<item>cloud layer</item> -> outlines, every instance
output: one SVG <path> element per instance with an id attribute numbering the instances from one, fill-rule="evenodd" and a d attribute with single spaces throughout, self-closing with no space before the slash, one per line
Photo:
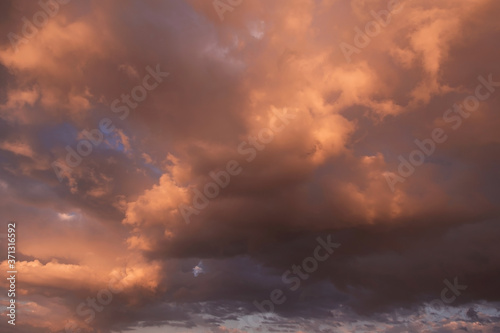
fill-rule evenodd
<path id="1" fill-rule="evenodd" d="M 495 284 L 500 277 L 498 244 L 500 196 L 499 159 L 500 87 L 498 2 L 493 0 L 464 0 L 459 7 L 454 0 L 345 0 L 234 1 L 91 1 L 49 2 L 46 23 L 36 25 L 44 6 L 25 0 L 2 3 L 0 62 L 0 203 L 4 224 L 13 219 L 18 222 L 19 328 L 0 322 L 2 332 L 59 332 L 72 325 L 86 331 L 108 332 L 130 329 L 140 332 L 273 332 L 406 332 L 498 331 L 500 292 Z M 320 237 L 342 245 L 305 278 L 294 272 L 301 285 L 293 291 L 282 275 L 313 255 Z M 446 280 L 468 286 L 445 307 L 437 308 Z M 274 312 L 262 315 L 254 303 L 269 300 L 275 289 L 283 290 L 286 301 L 274 306 Z M 430 139 L 437 128 L 447 137 L 428 154 L 414 142 Z M 401 176 L 401 164 L 413 163 L 418 148 L 424 159 L 409 176 Z M 101 298 L 111 288 L 112 301 L 100 310 L 88 304 L 88 298 Z M 468 96 L 478 96 L 478 88 L 483 97 L 473 109 L 466 104 Z"/>

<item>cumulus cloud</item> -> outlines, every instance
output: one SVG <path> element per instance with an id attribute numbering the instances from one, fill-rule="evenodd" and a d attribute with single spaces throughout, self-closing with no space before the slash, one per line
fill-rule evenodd
<path id="1" fill-rule="evenodd" d="M 4 219 L 18 222 L 19 319 L 23 332 L 59 332 L 71 320 L 88 330 L 153 332 L 166 329 L 178 332 L 250 332 L 254 329 L 292 332 L 363 331 L 389 332 L 414 331 L 450 332 L 460 330 L 491 332 L 498 330 L 498 264 L 499 180 L 498 176 L 500 71 L 498 66 L 499 4 L 493 0 L 464 0 L 459 7 L 453 0 L 400 0 L 398 8 L 376 34 L 365 32 L 370 23 L 383 21 L 390 2 L 385 0 L 328 1 L 292 0 L 284 4 L 271 1 L 87 1 L 65 3 L 32 37 L 14 47 L 6 37 L 0 46 L 0 203 Z M 329 235 L 343 246 L 301 281 L 300 289 L 291 291 L 282 274 L 314 253 L 317 238 Z M 391 189 L 386 179 L 399 176 L 400 164 L 438 127 L 448 136 L 410 175 Z M 25 0 L 4 2 L 0 29 L 22 35 L 26 20 L 42 9 L 38 3 Z M 126 286 L 89 324 L 77 312 L 78 305 L 107 286 L 112 278 Z M 481 90 L 490 93 L 476 109 L 450 121 L 445 112 L 476 93 L 480 75 L 492 81 Z M 442 296 L 443 280 L 456 278 L 469 287 L 439 314 L 430 303 Z M 137 99 L 137 87 L 154 76 L 148 68 L 169 72 L 143 99 Z M 287 300 L 274 306 L 274 313 L 261 314 L 254 303 L 269 300 L 278 288 Z M 87 155 L 81 145 L 91 131 L 103 134 Z M 81 161 L 69 167 L 71 151 L 81 154 Z M 358 49 L 346 58 L 345 43 Z M 113 131 L 103 131 L 102 119 L 113 126 Z M 188 224 L 181 207 L 191 207 Z M 130 113 L 123 118 L 115 100 Z M 207 194 L 207 185 L 217 187 L 216 195 Z M 1 331 L 15 332 L 2 321 Z M 229 175 L 230 163 L 240 170 Z"/>

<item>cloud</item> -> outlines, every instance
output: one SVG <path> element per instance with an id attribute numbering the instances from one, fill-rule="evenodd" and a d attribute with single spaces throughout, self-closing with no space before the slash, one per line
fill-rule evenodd
<path id="1" fill-rule="evenodd" d="M 251 332 L 253 318 L 262 331 L 308 332 L 369 330 L 378 332 L 480 330 L 494 333 L 498 320 L 499 289 L 487 281 L 498 281 L 498 241 L 499 197 L 498 158 L 500 139 L 497 91 L 466 118 L 455 132 L 442 114 L 474 92 L 479 74 L 500 82 L 497 53 L 499 3 L 492 0 L 464 0 L 460 7 L 450 0 L 402 1 L 402 8 L 383 29 L 347 61 L 339 45 L 343 42 L 355 45 L 356 34 L 388 6 L 388 1 L 289 1 L 286 6 L 272 1 L 245 1 L 224 13 L 223 22 L 210 2 L 200 0 L 159 2 L 111 1 L 104 3 L 91 0 L 60 5 L 58 13 L 16 52 L 5 38 L 0 50 L 0 158 L 0 208 L 5 219 L 19 222 L 20 324 L 24 332 L 57 332 L 70 320 L 82 321 L 75 308 L 107 285 L 114 274 L 127 286 L 86 328 L 107 332 L 131 329 L 230 332 Z M 298 291 L 290 292 L 281 275 L 314 251 L 317 237 L 331 236 L 343 246 L 306 279 Z M 397 174 L 400 156 L 406 156 L 438 126 L 450 136 L 413 174 L 391 191 L 384 176 Z M 98 129 L 101 119 L 108 117 L 116 128 L 75 167 L 62 173 L 61 183 L 50 164 L 67 160 L 67 145 L 76 149 L 85 132 Z M 231 159 L 237 161 L 243 170 L 186 224 L 178 206 L 190 205 Z M 113 107 L 113 100 L 126 98 L 156 64 L 171 74 L 122 120 Z M 31 17 L 41 6 L 29 1 L 10 1 L 2 11 L 1 31 L 22 31 L 23 16 Z M 426 312 L 430 301 L 440 297 L 443 280 L 456 277 L 469 287 L 443 315 Z M 285 303 L 278 305 L 274 314 L 260 315 L 253 302 L 267 300 L 274 289 L 287 290 Z M 262 132 L 277 126 L 276 114 L 294 113 L 266 144 Z M 12 329 L 0 323 L 2 332 Z"/>
<path id="2" fill-rule="evenodd" d="M 204 273 L 204 270 L 202 262 L 201 261 L 192 269 L 194 277 L 198 277 L 199 275 Z"/>

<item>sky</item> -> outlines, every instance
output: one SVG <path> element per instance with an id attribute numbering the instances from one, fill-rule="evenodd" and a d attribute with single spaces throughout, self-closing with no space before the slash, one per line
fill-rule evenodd
<path id="1" fill-rule="evenodd" d="M 0 3 L 0 154 L 0 331 L 5 333 L 120 332 L 140 333 L 361 332 L 397 333 L 424 332 L 500 332 L 500 173 L 500 2 L 498 0 L 106 0 L 5 0 Z M 8 229 L 15 222 L 15 298 L 9 295 Z M 15 322 L 8 316 L 13 298 L 16 311 Z"/>

